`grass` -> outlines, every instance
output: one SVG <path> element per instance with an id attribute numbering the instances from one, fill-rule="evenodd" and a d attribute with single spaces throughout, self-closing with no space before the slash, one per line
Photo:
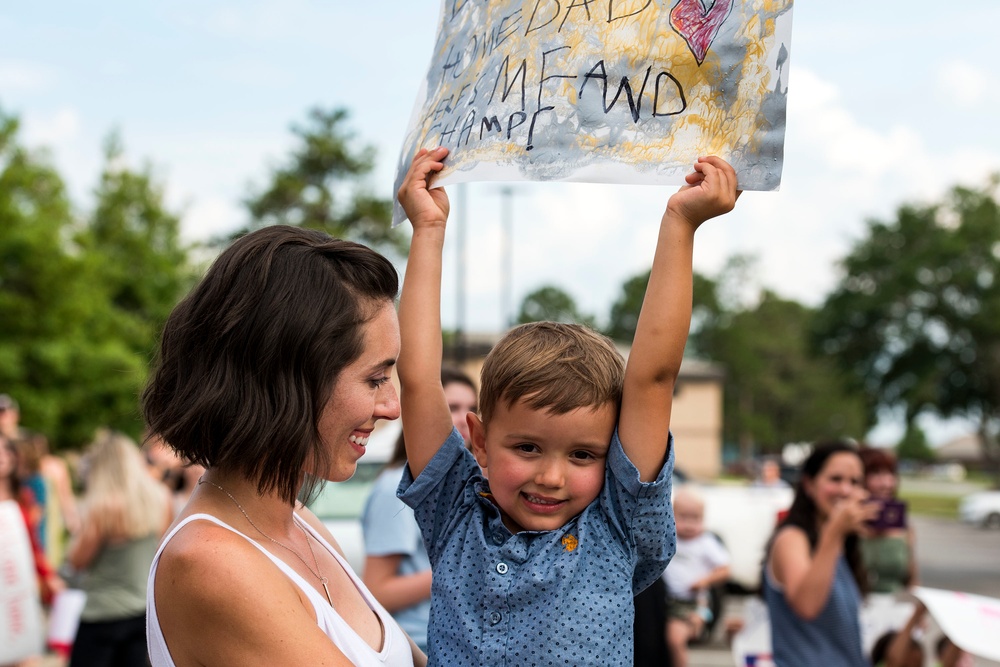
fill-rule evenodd
<path id="1" fill-rule="evenodd" d="M 911 514 L 954 519 L 958 517 L 958 508 L 961 500 L 960 496 L 919 492 L 908 492 L 904 490 L 899 493 L 900 498 L 908 503 L 908 510 Z"/>

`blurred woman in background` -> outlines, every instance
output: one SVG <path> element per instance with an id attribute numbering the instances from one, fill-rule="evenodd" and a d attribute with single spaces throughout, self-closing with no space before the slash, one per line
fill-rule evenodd
<path id="1" fill-rule="evenodd" d="M 871 592 L 891 594 L 915 585 L 917 580 L 916 561 L 914 554 L 914 534 L 912 528 L 901 521 L 874 526 L 860 544 Z M 859 453 L 864 467 L 865 485 L 871 499 L 879 502 L 896 501 L 899 482 L 895 458 L 892 453 L 877 448 L 862 448 Z M 899 518 L 904 518 L 905 514 L 900 513 Z"/>
<path id="2" fill-rule="evenodd" d="M 863 652 L 859 615 L 862 597 L 867 591 L 867 574 L 864 569 L 858 542 L 867 521 L 875 516 L 878 507 L 866 502 L 863 467 L 856 448 L 846 443 L 832 442 L 817 444 L 804 463 L 792 506 L 776 529 L 767 550 L 763 580 L 763 592 L 771 620 L 773 660 L 777 667 L 798 667 L 802 665 L 823 665 L 827 667 L 862 667 L 870 664 Z"/>
<path id="3" fill-rule="evenodd" d="M 83 573 L 82 587 L 87 597 L 70 660 L 70 667 L 146 665 L 147 661 L 145 630 L 146 579 L 159 541 L 170 521 L 171 513 L 168 495 L 165 488 L 148 474 L 145 461 L 137 445 L 125 435 L 105 430 L 99 434 L 88 450 L 85 461 L 84 492 L 81 503 L 81 527 L 70 547 L 66 560 L 74 569 Z"/>

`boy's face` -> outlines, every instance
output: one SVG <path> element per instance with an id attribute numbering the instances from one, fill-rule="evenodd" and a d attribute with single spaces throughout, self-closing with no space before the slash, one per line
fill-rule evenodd
<path id="1" fill-rule="evenodd" d="M 487 431 L 476 416 L 471 416 L 473 452 L 479 464 L 487 474 L 494 501 L 501 511 L 505 525 L 513 532 L 554 530 L 560 528 L 584 510 L 598 495 L 603 485 L 608 450 L 617 416 L 616 405 L 578 408 L 562 415 L 528 407 L 520 400 L 510 406 L 498 405 Z"/>
<path id="2" fill-rule="evenodd" d="M 682 539 L 692 539 L 702 534 L 704 527 L 703 519 L 704 515 L 703 507 L 699 503 L 686 499 L 678 499 L 674 504 L 674 511 L 676 532 L 678 537 Z"/>

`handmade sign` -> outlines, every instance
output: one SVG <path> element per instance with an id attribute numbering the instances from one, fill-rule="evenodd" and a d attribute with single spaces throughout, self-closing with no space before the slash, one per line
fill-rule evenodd
<path id="1" fill-rule="evenodd" d="M 920 587 L 915 587 L 913 593 L 925 606 L 940 626 L 942 630 L 960 649 L 988 660 L 1000 661 L 1000 599 L 965 593 Z"/>
<path id="2" fill-rule="evenodd" d="M 415 106 L 398 164 L 397 189 L 417 149 L 446 145 L 451 151 L 437 184 L 479 180 L 556 180 L 664 184 L 679 184 L 698 155 L 722 155 L 736 168 L 742 190 L 775 190 L 780 182 L 783 154 L 792 0 L 443 0 L 436 43 L 429 69 Z M 397 223 L 403 215 L 397 205 Z"/>

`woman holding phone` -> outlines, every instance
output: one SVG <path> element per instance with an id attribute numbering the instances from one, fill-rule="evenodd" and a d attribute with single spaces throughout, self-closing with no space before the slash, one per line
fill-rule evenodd
<path id="1" fill-rule="evenodd" d="M 880 449 L 865 447 L 859 452 L 864 468 L 864 483 L 872 501 L 876 502 L 881 511 L 869 529 L 869 533 L 860 543 L 871 592 L 891 594 L 915 585 L 917 580 L 916 561 L 914 554 L 914 534 L 912 528 L 907 525 L 905 505 L 897 496 L 899 481 L 895 456 L 890 452 Z"/>
<path id="2" fill-rule="evenodd" d="M 865 526 L 877 513 L 877 507 L 867 501 L 863 467 L 856 448 L 842 441 L 817 444 L 803 465 L 792 506 L 777 527 L 767 549 L 763 580 L 763 594 L 771 618 L 773 659 L 776 666 L 823 665 L 827 667 L 862 667 L 870 664 L 863 653 L 859 613 L 862 597 L 867 591 L 867 574 L 863 568 L 858 539 L 866 530 Z"/>

